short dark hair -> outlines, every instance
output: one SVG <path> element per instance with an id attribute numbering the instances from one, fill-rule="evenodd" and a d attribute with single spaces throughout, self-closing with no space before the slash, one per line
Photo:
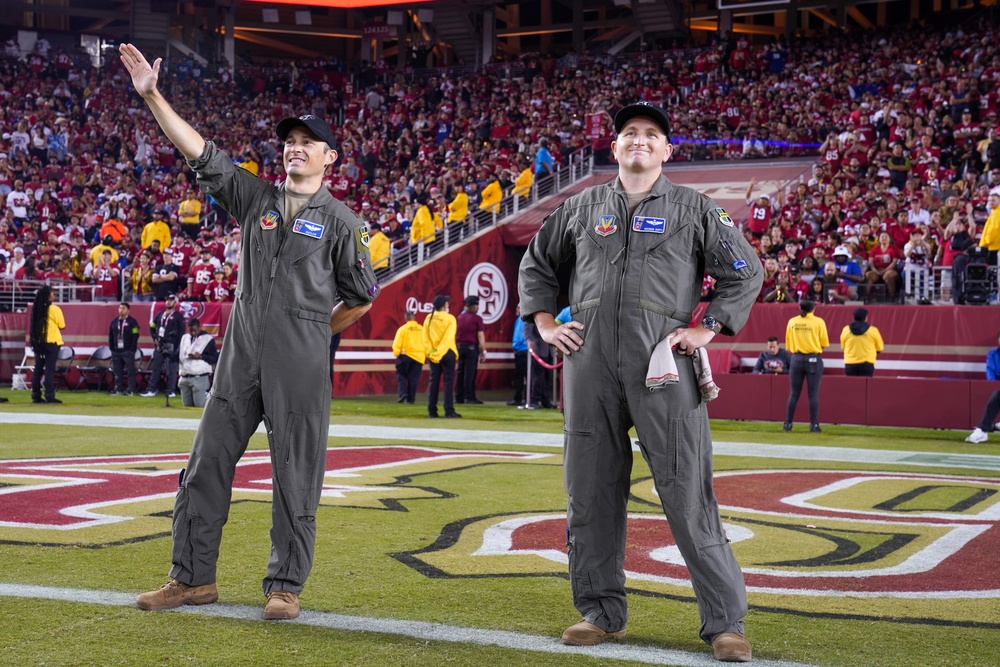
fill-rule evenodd
<path id="1" fill-rule="evenodd" d="M 768 343 L 773 342 L 778 342 L 779 339 L 775 336 L 770 336 L 766 339 Z"/>
<path id="2" fill-rule="evenodd" d="M 200 326 L 200 321 L 197 317 L 193 317 L 188 320 L 187 326 L 190 327 L 194 325 Z"/>

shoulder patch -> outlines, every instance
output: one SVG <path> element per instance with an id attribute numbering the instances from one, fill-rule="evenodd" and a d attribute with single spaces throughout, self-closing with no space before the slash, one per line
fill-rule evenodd
<path id="1" fill-rule="evenodd" d="M 734 223 L 732 219 L 726 211 L 722 208 L 715 208 L 714 211 L 718 216 L 721 223 L 722 224 L 729 227 L 733 227 Z"/>
<path id="2" fill-rule="evenodd" d="M 366 251 L 369 247 L 370 241 L 369 233 L 367 228 L 363 226 L 359 226 L 355 228 L 355 238 L 357 249 L 359 253 Z"/>

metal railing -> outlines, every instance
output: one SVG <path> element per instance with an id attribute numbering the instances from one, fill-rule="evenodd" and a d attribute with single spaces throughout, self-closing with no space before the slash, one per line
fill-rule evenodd
<path id="1" fill-rule="evenodd" d="M 22 312 L 30 306 L 38 289 L 46 284 L 52 289 L 57 302 L 84 301 L 96 301 L 98 289 L 97 285 L 76 283 L 59 280 L 19 280 L 0 278 L 0 312 Z"/>
<path id="2" fill-rule="evenodd" d="M 393 248 L 390 255 L 388 268 L 378 269 L 376 273 L 382 283 L 403 272 L 423 264 L 435 256 L 481 233 L 513 219 L 523 210 L 529 208 L 543 199 L 556 194 L 593 173 L 593 154 L 585 147 L 570 155 L 566 165 L 553 173 L 534 182 L 529 192 L 525 195 L 508 194 L 496 205 L 497 211 L 481 210 L 470 211 L 468 216 L 461 222 L 445 223 L 444 227 L 420 241 L 399 249 Z"/>

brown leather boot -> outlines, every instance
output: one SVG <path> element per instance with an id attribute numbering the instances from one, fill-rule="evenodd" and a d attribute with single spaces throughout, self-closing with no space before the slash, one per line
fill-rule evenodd
<path id="1" fill-rule="evenodd" d="M 218 598 L 217 588 L 215 583 L 196 586 L 187 585 L 175 579 L 171 579 L 157 590 L 141 594 L 136 598 L 136 604 L 140 609 L 156 611 L 172 609 L 184 605 L 202 605 L 216 602 Z"/>
<path id="2" fill-rule="evenodd" d="M 736 662 L 749 662 L 752 658 L 752 649 L 750 644 L 742 633 L 727 632 L 716 636 L 712 642 L 713 654 L 714 658 L 719 661 Z"/>
<path id="3" fill-rule="evenodd" d="M 299 616 L 300 610 L 297 594 L 287 591 L 273 591 L 267 595 L 267 602 L 263 614 L 264 620 L 284 620 L 293 619 Z"/>
<path id="4" fill-rule="evenodd" d="M 561 640 L 563 644 L 579 646 L 591 646 L 599 644 L 605 641 L 620 639 L 626 635 L 626 629 L 615 632 L 607 632 L 598 626 L 584 620 L 566 629 L 562 635 Z"/>

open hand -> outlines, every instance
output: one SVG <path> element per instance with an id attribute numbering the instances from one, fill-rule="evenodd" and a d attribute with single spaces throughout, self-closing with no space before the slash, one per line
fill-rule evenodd
<path id="1" fill-rule="evenodd" d="M 151 67 L 146 59 L 136 47 L 129 43 L 124 43 L 119 48 L 121 61 L 131 76 L 133 85 L 138 94 L 144 98 L 156 92 L 159 72 L 162 59 L 158 57 Z"/>

